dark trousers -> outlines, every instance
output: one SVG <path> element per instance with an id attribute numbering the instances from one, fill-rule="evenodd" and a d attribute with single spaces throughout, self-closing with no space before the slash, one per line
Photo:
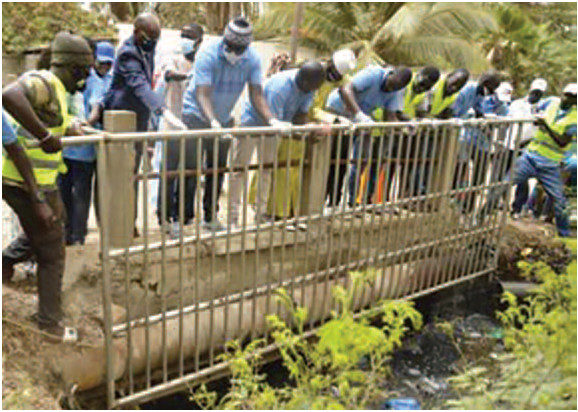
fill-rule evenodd
<path id="1" fill-rule="evenodd" d="M 217 168 L 222 169 L 226 167 L 230 145 L 230 140 L 219 139 L 213 137 L 209 138 L 203 138 L 201 144 L 201 170 L 204 164 L 207 169 Z M 211 171 L 205 177 L 205 188 L 203 198 L 204 221 L 209 222 L 215 220 L 219 209 L 218 204 L 224 180 L 224 172 L 216 172 Z M 182 120 L 189 129 L 210 129 L 210 124 L 201 120 L 194 116 L 184 114 Z M 192 144 L 191 154 L 187 153 L 188 160 L 192 170 L 197 170 L 197 139 L 190 139 Z M 196 188 L 196 177 L 193 177 L 191 187 L 191 198 L 194 199 Z M 227 128 L 232 127 L 232 120 L 227 124 L 222 126 Z M 217 151 L 216 165 L 215 162 L 215 153 Z M 214 194 L 214 186 L 216 186 L 216 191 Z M 214 180 L 216 176 L 216 185 Z M 213 197 L 215 198 L 213 203 Z"/>
<path id="2" fill-rule="evenodd" d="M 18 217 L 24 233 L 2 252 L 2 265 L 12 265 L 27 260 L 34 255 L 37 263 L 37 271 L 39 302 L 38 321 L 41 326 L 54 326 L 62 319 L 61 300 L 61 291 L 65 260 L 64 229 L 63 220 L 64 210 L 60 194 L 57 190 L 45 193 L 47 200 L 57 218 L 55 224 L 49 229 L 44 228 L 40 220 L 35 213 L 29 194 L 21 188 L 2 184 L 2 197 L 13 210 Z"/>
<path id="3" fill-rule="evenodd" d="M 194 196 L 196 181 L 196 176 L 185 176 L 184 181 L 184 194 L 181 195 L 180 190 L 181 183 L 178 176 L 167 176 L 165 186 L 162 178 L 159 180 L 157 206 L 157 215 L 159 219 L 159 224 L 162 224 L 161 214 L 163 210 L 162 205 L 163 193 L 165 193 L 166 199 L 166 206 L 165 221 L 170 222 L 179 222 L 179 200 L 180 196 L 184 196 L 184 220 L 183 224 L 188 224 L 194 218 Z M 180 158 L 180 150 L 181 144 L 179 140 L 170 140 L 164 143 L 164 149 L 166 152 L 166 172 L 176 172 L 179 170 Z M 185 143 L 184 162 L 185 166 L 185 170 L 195 170 L 196 154 L 196 145 L 197 143 L 195 139 L 188 139 Z M 163 172 L 163 164 L 165 157 L 162 157 L 160 171 Z"/>
<path id="4" fill-rule="evenodd" d="M 333 136 L 331 142 L 331 163 L 329 167 L 329 171 L 326 189 L 326 198 L 329 202 L 329 206 L 336 206 L 340 204 L 342 195 L 344 179 L 347 171 L 347 161 L 349 157 L 350 143 L 350 137 L 347 135 L 342 135 L 340 141 L 338 136 Z"/>
<path id="5" fill-rule="evenodd" d="M 59 186 L 67 217 L 66 222 L 66 244 L 72 244 L 77 243 L 84 244 L 87 231 L 87 225 L 90 209 L 92 190 L 92 181 L 95 169 L 95 162 L 87 162 L 74 160 L 65 158 L 64 161 L 69 169 L 67 173 L 59 176 Z"/>

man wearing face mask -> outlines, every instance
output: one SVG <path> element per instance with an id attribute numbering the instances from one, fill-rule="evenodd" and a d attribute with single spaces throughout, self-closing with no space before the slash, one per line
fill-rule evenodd
<path id="1" fill-rule="evenodd" d="M 193 73 L 193 78 L 184 95 L 183 108 L 183 120 L 189 129 L 217 129 L 233 127 L 232 111 L 246 84 L 248 83 L 249 97 L 252 105 L 266 125 L 288 129 L 289 125 L 273 117 L 263 96 L 261 61 L 257 52 L 250 44 L 252 40 L 252 26 L 244 17 L 237 17 L 229 22 L 222 38 L 208 45 L 197 57 Z M 217 218 L 218 212 L 218 203 L 224 177 L 223 172 L 211 173 L 205 177 L 205 188 L 203 200 L 204 220 L 204 228 L 214 231 L 225 230 Z M 206 161 L 206 167 L 210 169 L 214 167 L 222 168 L 226 166 L 230 140 L 220 137 L 203 139 L 202 148 Z M 192 161 L 196 164 L 197 156 L 197 145 L 195 140 L 195 147 Z M 213 194 L 215 173 L 217 179 L 216 184 L 215 202 L 213 202 Z M 218 151 L 217 164 L 214 164 L 214 151 Z M 196 188 L 196 178 L 192 186 L 193 194 Z"/>
<path id="2" fill-rule="evenodd" d="M 162 97 L 153 91 L 152 86 L 154 67 L 155 50 L 161 33 L 160 21 L 155 15 L 148 13 L 142 13 L 135 18 L 133 34 L 120 46 L 117 52 L 117 57 L 113 66 L 112 81 L 98 110 L 92 113 L 88 123 L 93 124 L 97 121 L 102 110 L 128 110 L 136 113 L 136 123 L 137 131 L 147 131 L 150 118 L 153 113 L 163 118 L 177 129 L 185 128 L 181 122 L 169 111 L 165 109 Z M 135 156 L 134 173 L 138 173 L 144 148 L 142 143 L 135 143 Z M 135 181 L 135 224 L 138 209 L 138 181 Z M 138 232 L 135 225 L 134 234 L 138 237 Z M 147 150 L 152 151 L 152 145 Z"/>
<path id="3" fill-rule="evenodd" d="M 172 57 L 161 69 L 161 76 L 157 89 L 161 90 L 167 105 L 167 109 L 178 118 L 182 118 L 183 104 L 183 96 L 192 76 L 195 58 L 203 40 L 204 30 L 199 24 L 186 24 L 181 30 L 181 53 Z M 169 225 L 169 233 L 172 238 L 176 238 L 180 235 L 181 225 L 186 225 L 190 223 L 194 214 L 194 194 L 193 187 L 196 176 L 185 176 L 184 211 L 184 222 L 179 222 L 179 182 L 177 178 L 167 176 L 166 184 L 166 212 L 165 219 Z M 176 140 L 170 140 L 164 143 L 168 149 L 166 155 L 167 163 L 166 168 L 168 172 L 178 170 L 180 154 L 180 142 Z M 190 168 L 196 142 L 190 139 L 186 141 L 185 167 Z M 157 209 L 157 215 L 159 219 L 159 225 L 162 225 L 162 194 L 164 187 L 161 179 L 158 186 Z M 172 129 L 169 125 L 161 124 L 161 130 Z M 163 166 L 159 165 L 161 171 Z"/>
<path id="4" fill-rule="evenodd" d="M 2 252 L 3 271 L 12 271 L 13 266 L 34 256 L 38 265 L 37 271 L 39 300 L 39 310 L 35 318 L 41 328 L 58 341 L 76 341 L 76 330 L 62 326 L 61 292 L 62 276 L 64 271 L 65 253 L 63 221 L 63 207 L 56 181 L 59 172 L 65 172 L 66 168 L 62 159 L 60 136 L 82 135 L 79 125 L 69 113 L 67 94 L 73 95 L 84 85 L 93 61 L 92 52 L 87 42 L 81 37 L 62 32 L 57 34 L 51 46 L 51 62 L 50 71 L 44 70 L 27 72 L 15 82 L 7 86 L 2 92 L 3 108 L 13 117 L 18 138 L 32 164 L 35 178 L 40 190 L 30 194 L 22 176 L 11 159 L 4 156 L 2 190 L 3 198 L 18 216 L 24 233 Z M 54 215 L 53 224 L 47 227 L 38 217 L 34 203 L 48 203 Z M 29 148 L 29 141 L 40 141 L 40 148 Z"/>
<path id="5" fill-rule="evenodd" d="M 537 179 L 553 202 L 554 212 L 558 234 L 561 238 L 570 236 L 567 206 L 567 200 L 563 191 L 563 183 L 561 175 L 561 166 L 566 154 L 577 134 L 577 114 L 576 110 L 578 86 L 575 82 L 565 86 L 561 99 L 550 101 L 542 117 L 536 117 L 536 124 L 539 129 L 523 153 L 516 161 L 513 183 L 519 185 L 526 183 L 529 178 L 533 177 Z M 527 190 L 517 190 L 511 213 L 515 216 L 520 212 L 528 196 Z"/>
<path id="6" fill-rule="evenodd" d="M 341 92 L 336 89 L 330 94 L 326 106 L 329 111 L 338 115 L 344 116 L 357 123 L 374 123 L 370 115 L 378 108 L 382 108 L 384 121 L 398 121 L 398 113 L 403 110 L 404 89 L 410 81 L 412 76 L 411 70 L 405 67 L 379 67 L 373 66 L 360 71 L 353 78 L 351 82 L 342 88 Z M 371 141 L 370 136 L 359 135 L 354 137 L 353 147 L 353 158 L 350 170 L 349 192 L 348 205 L 354 206 L 356 198 L 355 189 L 359 178 L 357 171 L 357 158 L 367 152 Z M 371 198 L 372 188 L 368 189 L 368 198 Z"/>
<path id="7" fill-rule="evenodd" d="M 298 125 L 305 124 L 308 120 L 307 113 L 312 103 L 315 92 L 323 82 L 326 75 L 322 65 L 318 62 L 309 61 L 304 63 L 299 69 L 288 70 L 277 73 L 267 80 L 264 86 L 264 96 L 273 116 L 281 121 Z M 299 167 L 289 169 L 289 187 L 286 187 L 286 168 L 279 168 L 277 172 L 277 179 L 275 183 L 275 193 L 269 193 L 272 172 L 271 168 L 263 171 L 258 180 L 256 198 L 258 203 L 257 210 L 261 215 L 256 218 L 264 220 L 263 215 L 274 216 L 280 218 L 286 215 L 296 215 L 298 211 L 298 202 L 301 186 L 299 180 Z M 261 151 L 259 139 L 251 139 L 241 138 L 236 141 L 238 146 L 233 161 L 234 166 L 243 167 L 249 163 L 256 147 L 259 161 L 263 163 L 273 163 L 277 152 L 277 141 L 273 138 L 266 138 Z M 248 184 L 248 178 L 243 179 L 242 173 L 235 173 L 231 178 L 231 220 L 233 224 L 237 224 L 240 210 L 243 181 Z M 243 110 L 241 118 L 241 126 L 248 127 L 257 127 L 266 125 L 265 121 L 259 114 L 250 101 L 246 99 L 243 105 Z M 297 156 L 291 157 L 299 159 L 304 149 L 302 144 L 297 150 Z M 278 162 L 286 162 L 287 156 L 278 158 Z M 284 140 L 280 143 L 288 142 L 293 143 L 289 140 Z"/>

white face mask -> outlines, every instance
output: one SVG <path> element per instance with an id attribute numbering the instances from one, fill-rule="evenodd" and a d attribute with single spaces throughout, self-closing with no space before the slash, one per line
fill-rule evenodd
<path id="1" fill-rule="evenodd" d="M 225 50 L 224 51 L 224 55 L 227 61 L 232 65 L 236 65 L 238 61 L 240 61 L 243 57 L 245 53 L 238 55 L 237 54 L 233 52 L 229 52 Z"/>

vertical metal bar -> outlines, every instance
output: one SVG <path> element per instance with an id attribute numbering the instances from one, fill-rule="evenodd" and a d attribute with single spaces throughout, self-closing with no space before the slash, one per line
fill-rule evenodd
<path id="1" fill-rule="evenodd" d="M 341 129 L 337 135 L 336 154 L 335 159 L 331 159 L 331 151 L 333 147 L 333 141 L 329 141 L 330 152 L 329 161 L 330 166 L 328 173 L 331 173 L 331 165 L 334 161 L 333 174 L 333 188 L 326 187 L 326 194 L 332 191 L 328 207 L 330 212 L 329 217 L 329 223 L 327 233 L 328 250 L 326 264 L 326 275 L 324 280 L 325 284 L 324 292 L 323 296 L 327 296 L 327 289 L 329 281 L 329 271 L 333 257 L 334 231 L 335 214 L 340 204 L 336 201 L 337 195 L 337 191 L 342 189 L 338 187 L 338 183 L 341 165 L 341 157 L 340 157 L 342 145 L 343 132 Z M 333 305 L 326 306 L 328 312 L 332 309 Z M 329 313 L 326 312 L 322 315 L 325 319 Z M 328 138 L 333 139 L 333 130 Z M 324 198 L 324 205 L 327 201 L 327 195 Z M 343 220 L 344 216 L 339 217 Z M 330 181 L 329 178 L 325 181 Z"/>
<path id="2" fill-rule="evenodd" d="M 379 134 L 376 139 L 378 143 L 377 165 L 375 166 L 376 176 L 374 186 L 374 197 L 379 193 L 379 182 L 382 166 L 382 158 L 384 157 L 383 148 L 385 144 L 385 137 L 384 128 L 373 126 L 370 131 L 378 130 Z M 371 208 L 369 230 L 367 246 L 368 253 L 366 255 L 369 261 L 372 246 L 376 234 L 375 223 L 375 218 L 378 206 L 381 212 L 384 212 L 380 206 L 381 202 L 375 199 Z M 378 263 L 376 259 L 371 265 L 376 275 L 371 281 L 370 302 L 373 302 L 375 298 L 375 290 L 378 280 L 377 273 Z M 375 249 L 380 250 L 380 245 L 381 238 L 377 236 Z M 362 295 L 361 300 L 363 303 L 365 296 L 365 289 L 362 289 Z M 381 232 L 381 226 L 379 226 L 376 232 Z"/>
<path id="3" fill-rule="evenodd" d="M 107 401 L 109 407 L 113 407 L 115 402 L 115 394 L 114 355 L 112 333 L 112 315 L 111 311 L 112 299 L 110 271 L 109 242 L 109 235 L 108 231 L 109 225 L 109 207 L 106 196 L 106 179 L 107 161 L 106 144 L 104 140 L 99 141 L 99 152 L 97 158 L 97 170 L 99 182 L 98 189 L 100 202 L 99 207 L 101 223 L 100 244 L 102 264 L 102 274 L 103 278 L 102 287 L 104 330 L 105 338 Z"/>
<path id="4" fill-rule="evenodd" d="M 179 317 L 178 321 L 179 339 L 179 376 L 184 376 L 184 317 L 183 310 L 184 304 L 183 291 L 184 287 L 183 283 L 184 261 L 184 246 L 183 242 L 184 238 L 185 214 L 185 198 L 186 194 L 185 183 L 185 168 L 188 154 L 187 147 L 191 145 L 184 137 L 179 140 L 180 144 L 179 175 L 179 212 L 179 264 L 178 271 L 179 293 Z M 166 303 L 165 292 L 163 288 L 163 304 L 166 311 Z M 165 323 L 164 327 L 166 330 L 166 319 L 162 318 Z M 166 358 L 162 361 L 166 362 Z"/>
<path id="5" fill-rule="evenodd" d="M 294 217 L 296 231 L 294 231 L 293 244 L 293 262 L 292 279 L 290 287 L 290 292 L 291 299 L 294 299 L 295 277 L 298 276 L 297 269 L 298 265 L 297 264 L 298 258 L 297 254 L 298 244 L 298 234 L 303 212 Z M 296 203 L 300 209 L 301 208 L 303 188 L 301 184 L 303 181 L 304 169 L 304 165 L 306 153 L 306 149 L 304 149 L 303 155 L 299 157 L 298 174 L 298 180 L 300 187 L 297 193 Z M 305 148 L 307 144 L 305 134 L 301 134 L 300 139 L 300 145 Z M 306 230 L 309 231 L 309 226 L 306 224 Z M 308 212 L 307 215 L 312 214 Z M 311 164 L 308 166 L 311 168 Z"/>
<path id="6" fill-rule="evenodd" d="M 285 252 L 286 249 L 285 244 L 285 236 L 287 229 L 288 216 L 291 212 L 291 206 L 290 202 L 291 198 L 291 181 L 290 176 L 291 170 L 291 163 L 292 159 L 291 156 L 294 142 L 292 134 L 287 138 L 288 146 L 287 154 L 285 160 L 285 192 L 283 195 L 283 205 L 282 210 L 283 214 L 282 218 L 281 247 L 281 253 L 279 275 L 279 282 L 280 284 L 284 282 Z M 277 307 L 277 315 L 280 315 L 280 304 Z"/>
<path id="7" fill-rule="evenodd" d="M 227 216 L 226 220 L 227 224 L 227 235 L 225 240 L 226 244 L 226 271 L 225 276 L 227 284 L 224 293 L 224 301 L 223 338 L 223 342 L 228 342 L 227 332 L 229 327 L 229 294 L 234 292 L 232 286 L 233 282 L 231 270 L 231 233 L 232 221 L 231 217 L 232 213 L 232 203 L 231 199 L 232 187 L 232 179 L 235 175 L 234 169 L 237 165 L 233 161 L 234 157 L 233 152 L 235 149 L 233 145 L 235 141 L 241 148 L 241 141 L 242 137 L 237 137 L 231 140 L 231 145 L 229 148 L 231 155 L 227 173 L 228 190 L 227 191 Z M 238 210 L 237 208 L 235 215 L 238 219 Z M 238 207 L 238 202 L 236 206 Z"/>
<path id="8" fill-rule="evenodd" d="M 124 259 L 125 301 L 126 318 L 127 338 L 127 351 L 128 355 L 127 362 L 127 371 L 129 383 L 129 392 L 132 396 L 134 392 L 134 377 L 133 354 L 133 345 L 132 326 L 131 321 L 132 317 L 130 299 L 128 299 L 130 292 L 130 279 L 129 275 L 130 271 L 128 248 L 125 248 Z"/>
<path id="9" fill-rule="evenodd" d="M 166 149 L 163 153 L 161 172 L 162 186 L 164 190 L 161 191 L 161 245 L 161 280 L 160 284 L 162 321 L 161 328 L 162 334 L 161 338 L 162 354 L 162 364 L 163 382 L 168 381 L 168 366 L 166 348 L 166 320 L 165 313 L 167 309 L 165 296 L 166 290 L 166 232 L 167 202 L 166 195 L 169 190 L 167 184 L 167 154 L 170 141 L 165 142 Z M 175 180 L 174 177 L 171 181 L 171 187 L 174 187 Z M 170 194 L 174 193 L 171 189 Z M 172 200 L 175 197 L 171 196 Z"/>
<path id="10" fill-rule="evenodd" d="M 210 313 L 209 320 L 209 366 L 213 366 L 214 362 L 214 301 L 215 297 L 214 290 L 214 280 L 216 265 L 216 247 L 215 229 L 213 228 L 211 236 L 211 265 L 209 283 L 209 309 Z M 217 192 L 218 188 L 219 150 L 219 144 L 223 136 L 215 136 L 211 142 L 213 145 L 213 160 L 212 171 L 208 172 L 213 174 L 212 189 L 212 194 L 211 205 L 212 203 L 211 220 L 214 225 L 218 225 L 218 205 Z"/>
<path id="11" fill-rule="evenodd" d="M 202 217 L 201 216 L 201 200 L 202 196 L 201 191 L 201 174 L 203 164 L 202 159 L 204 138 L 196 136 L 195 140 L 196 148 L 196 185 L 195 202 L 196 208 L 195 216 L 196 248 L 195 255 L 196 261 L 194 294 L 195 298 L 195 317 L 194 336 L 195 356 L 194 363 L 195 371 L 199 371 L 200 363 L 199 336 L 199 327 L 200 315 L 199 311 L 200 297 L 199 293 L 200 285 L 201 263 L 202 258 L 201 251 L 201 233 L 200 226 Z"/>
<path id="12" fill-rule="evenodd" d="M 339 230 L 339 246 L 336 266 L 339 267 L 342 263 L 342 251 L 344 247 L 344 242 L 345 220 L 349 219 L 351 225 L 350 230 L 353 228 L 353 219 L 354 217 L 352 209 L 347 206 L 349 201 L 349 180 L 351 176 L 351 165 L 357 160 L 353 158 L 353 150 L 354 132 L 349 129 L 348 138 L 348 154 L 346 158 L 346 174 L 342 183 L 343 197 L 342 195 L 341 218 L 341 224 Z M 349 284 L 349 276 L 345 276 L 344 288 L 347 289 Z M 347 209 L 349 213 L 345 213 Z"/>
<path id="13" fill-rule="evenodd" d="M 137 144 L 142 144 L 142 157 L 144 176 L 142 193 L 144 198 L 143 213 L 143 232 L 144 256 L 142 274 L 142 279 L 145 286 L 145 322 L 146 372 L 146 381 L 147 389 L 151 387 L 151 377 L 152 373 L 151 356 L 150 325 L 149 320 L 150 311 L 149 310 L 149 302 L 148 271 L 150 267 L 148 231 L 148 221 L 147 217 L 148 213 L 148 204 L 147 200 L 148 196 L 148 181 L 146 175 L 148 168 L 148 159 L 147 146 L 146 142 L 142 141 Z M 135 196 L 135 202 L 137 202 L 137 211 L 138 209 L 138 198 Z M 134 224 L 136 225 L 136 220 Z"/>
<path id="14" fill-rule="evenodd" d="M 255 334 L 256 320 L 256 302 L 257 278 L 260 271 L 260 238 L 261 224 L 260 219 L 263 212 L 261 209 L 262 197 L 266 195 L 267 189 L 263 183 L 264 179 L 264 172 L 262 156 L 257 155 L 258 167 L 258 175 L 259 179 L 257 182 L 257 196 L 256 215 L 255 250 L 254 249 L 255 257 L 255 270 L 253 271 L 252 278 L 253 298 L 251 316 L 251 339 L 255 339 L 256 333 Z M 263 135 L 259 136 L 258 146 L 262 155 L 263 152 Z M 257 148 L 257 143 L 253 145 Z"/>
<path id="15" fill-rule="evenodd" d="M 367 165 L 367 179 L 364 191 L 364 196 L 362 196 L 361 213 L 361 220 L 359 228 L 358 245 L 359 256 L 355 266 L 356 270 L 361 270 L 361 264 L 365 257 L 369 256 L 369 253 L 364 253 L 363 243 L 367 209 L 367 204 L 372 203 L 369 190 L 371 185 L 371 181 L 373 177 L 372 171 L 377 173 L 376 180 L 374 183 L 374 190 L 378 179 L 379 169 L 375 170 L 373 163 L 374 138 L 372 135 L 372 128 L 366 130 L 367 132 L 367 138 L 369 143 Z M 352 294 L 353 303 L 356 302 L 356 296 L 357 290 L 354 290 Z M 361 286 L 360 291 L 363 294 L 365 288 Z M 367 244 L 368 252 L 369 250 L 370 244 L 368 240 Z M 359 298 L 362 303 L 363 295 Z M 370 226 L 369 231 L 373 228 Z M 364 269 L 369 269 L 369 266 Z"/>
<path id="16" fill-rule="evenodd" d="M 383 231 L 387 226 L 386 238 L 384 242 L 384 246 L 376 248 L 376 258 L 379 256 L 381 248 L 385 252 L 391 251 L 392 244 L 391 240 L 392 236 L 391 224 L 395 215 L 392 203 L 392 199 L 387 197 L 392 196 L 393 188 L 393 180 L 392 178 L 395 174 L 395 169 L 393 175 L 390 174 L 393 162 L 395 167 L 393 149 L 394 139 L 393 128 L 388 129 L 383 129 L 384 137 L 386 132 L 388 133 L 387 142 L 388 147 L 386 155 L 388 160 L 385 163 L 385 172 L 384 184 L 382 189 L 383 195 L 383 200 L 381 209 L 380 226 L 378 237 L 378 241 L 383 238 Z M 383 292 L 386 280 L 386 267 L 390 260 L 384 258 L 381 264 L 381 271 L 380 286 L 378 295 L 381 299 Z M 387 223 L 386 220 L 386 215 L 388 215 Z M 389 214 L 387 208 L 390 208 Z M 391 282 L 389 288 L 391 290 Z"/>
<path id="17" fill-rule="evenodd" d="M 237 333 L 241 333 L 241 328 L 243 321 L 244 298 L 242 293 L 245 289 L 245 275 L 247 271 L 246 256 L 247 252 L 246 249 L 247 233 L 246 231 L 248 223 L 248 218 L 247 211 L 249 203 L 249 189 L 250 183 L 249 179 L 248 162 L 243 165 L 244 169 L 243 174 L 243 196 L 242 217 L 241 240 L 241 271 L 240 275 L 241 281 L 240 280 L 241 298 L 239 302 L 238 321 L 238 328 Z M 246 139 L 246 144 L 249 143 L 252 147 L 252 136 L 248 135 L 244 135 L 243 138 Z M 257 202 L 259 195 L 257 189 Z M 262 178 L 259 175 L 258 178 Z"/>

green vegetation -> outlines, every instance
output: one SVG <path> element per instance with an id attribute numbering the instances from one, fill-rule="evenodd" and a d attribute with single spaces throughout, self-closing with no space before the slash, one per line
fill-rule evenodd
<path id="1" fill-rule="evenodd" d="M 2 43 L 3 53 L 19 53 L 32 48 L 48 46 L 58 31 L 68 30 L 84 36 L 99 38 L 113 38 L 116 34 L 114 27 L 108 24 L 108 17 L 99 14 L 88 12 L 82 9 L 79 3 L 57 3 L 49 2 L 27 3 L 18 3 L 12 2 L 2 4 Z"/>
<path id="2" fill-rule="evenodd" d="M 576 391 L 577 359 L 577 335 L 576 324 L 577 320 L 576 247 L 576 240 L 569 240 L 568 245 L 574 253 L 574 260 L 563 274 L 558 275 L 547 265 L 541 262 L 532 264 L 521 262 L 520 266 L 526 276 L 539 279 L 541 286 L 520 304 L 512 294 L 505 293 L 503 298 L 509 307 L 503 312 L 499 313 L 499 317 L 505 328 L 505 344 L 508 351 L 496 357 L 495 361 L 471 367 L 463 374 L 452 379 L 453 385 L 460 395 L 459 399 L 449 404 L 457 409 L 577 409 Z"/>
<path id="3" fill-rule="evenodd" d="M 230 391 L 219 402 L 215 393 L 208 392 L 205 385 L 193 393 L 193 399 L 201 405 L 210 409 L 355 409 L 367 407 L 370 403 L 383 398 L 383 391 L 379 384 L 388 373 L 387 359 L 393 350 L 401 345 L 401 339 L 409 328 L 405 325 L 410 323 L 414 329 L 419 329 L 423 320 L 410 301 L 387 301 L 355 320 L 351 307 L 355 286 L 367 281 L 375 272 L 369 271 L 365 273 L 351 273 L 352 288 L 348 291 L 341 287 L 334 288 L 333 294 L 342 311 L 333 313 L 333 319 L 321 326 L 317 333 L 315 342 L 310 342 L 301 338 L 308 315 L 306 308 L 296 307 L 284 289 L 277 291 L 277 297 L 292 314 L 294 330 L 276 315 L 269 316 L 268 320 L 273 340 L 278 346 L 283 363 L 295 385 L 276 389 L 267 383 L 264 376 L 257 373 L 259 358 L 249 355 L 266 344 L 263 340 L 253 342 L 243 350 L 236 341 L 229 345 L 229 352 L 223 356 L 224 360 L 230 361 L 232 374 Z M 384 325 L 381 329 L 369 324 L 369 319 L 379 315 Z M 367 360 L 367 370 L 361 371 L 358 365 L 362 359 Z"/>
<path id="4" fill-rule="evenodd" d="M 299 33 L 300 44 L 327 54 L 340 47 L 350 47 L 359 52 L 362 67 L 368 60 L 413 66 L 435 64 L 446 70 L 457 67 L 467 67 L 475 76 L 489 68 L 497 69 L 513 81 L 517 96 L 523 96 L 534 77 L 544 77 L 551 84 L 547 94 L 558 94 L 566 83 L 576 80 L 576 3 L 402 3 L 328 3 L 307 3 Z M 289 42 L 295 3 L 268 3 L 268 10 L 256 23 L 257 37 L 263 39 L 277 39 Z"/>

